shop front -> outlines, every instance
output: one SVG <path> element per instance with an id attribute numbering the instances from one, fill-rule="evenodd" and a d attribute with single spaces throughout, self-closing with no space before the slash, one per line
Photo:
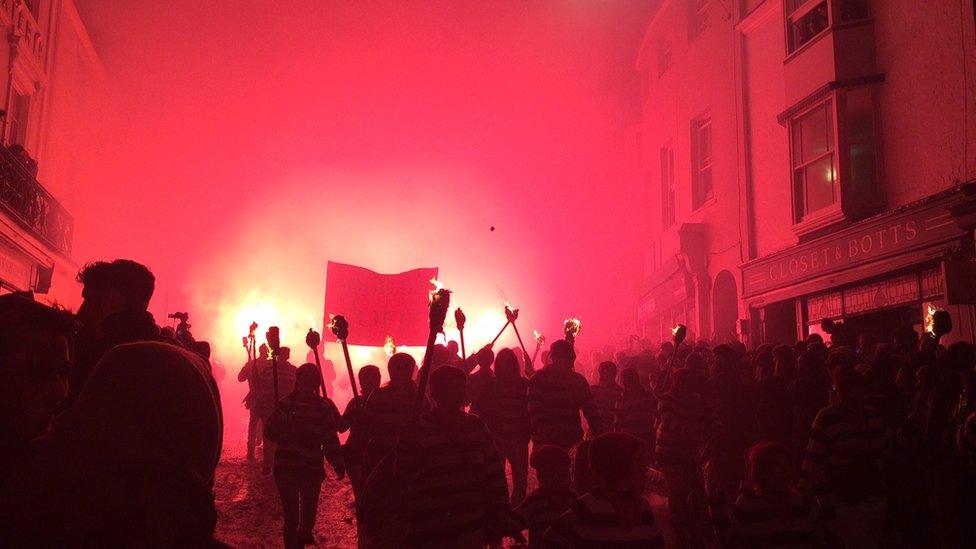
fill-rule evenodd
<path id="1" fill-rule="evenodd" d="M 637 308 L 638 324 L 641 329 L 642 337 L 656 342 L 671 339 L 671 328 L 678 323 L 688 325 L 695 329 L 692 321 L 695 317 L 694 289 L 692 278 L 678 258 L 673 258 L 664 264 L 653 279 L 649 280 L 643 289 Z"/>
<path id="2" fill-rule="evenodd" d="M 948 339 L 973 340 L 973 299 L 962 291 L 976 282 L 967 276 L 973 261 L 973 233 L 968 221 L 953 214 L 962 205 L 974 200 L 961 186 L 895 210 L 853 224 L 833 233 L 742 265 L 744 298 L 751 314 L 754 342 L 787 343 L 813 332 L 822 333 L 821 323 L 825 318 L 844 322 L 855 333 L 866 333 L 887 339 L 895 328 L 909 324 L 920 332 L 927 311 L 932 307 L 948 309 L 955 319 L 956 328 Z"/>

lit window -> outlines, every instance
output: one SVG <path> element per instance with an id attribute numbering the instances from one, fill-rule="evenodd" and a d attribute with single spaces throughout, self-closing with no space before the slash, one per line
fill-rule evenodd
<path id="1" fill-rule="evenodd" d="M 787 0 L 786 7 L 789 47 L 791 53 L 812 40 L 830 27 L 840 22 L 865 19 L 869 16 L 866 0 Z"/>
<path id="2" fill-rule="evenodd" d="M 693 194 L 693 208 L 697 209 L 714 196 L 712 167 L 713 157 L 711 127 L 711 121 L 709 117 L 703 117 L 693 121 L 691 127 L 692 134 Z"/>
<path id="3" fill-rule="evenodd" d="M 833 100 L 828 100 L 791 121 L 793 178 L 794 190 L 795 218 L 798 223 L 810 214 L 833 205 L 838 201 L 833 114 Z"/>
<path id="4" fill-rule="evenodd" d="M 676 220 L 676 204 L 674 153 L 673 148 L 670 144 L 661 148 L 660 153 L 661 177 L 662 205 L 662 214 L 663 228 L 666 229 L 672 226 Z"/>

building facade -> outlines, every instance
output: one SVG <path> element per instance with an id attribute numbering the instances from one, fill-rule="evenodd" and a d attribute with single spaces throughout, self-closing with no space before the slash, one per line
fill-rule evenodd
<path id="1" fill-rule="evenodd" d="M 0 91 L 0 138 L 0 291 L 33 291 L 38 299 L 70 306 L 77 303 L 77 288 L 73 281 L 78 266 L 72 261 L 74 226 L 68 207 L 77 196 L 71 174 L 71 157 L 84 153 L 83 141 L 72 139 L 66 128 L 76 127 L 87 97 L 104 72 L 84 24 L 72 0 L 0 0 L 0 26 L 6 39 L 0 50 Z"/>
<path id="2" fill-rule="evenodd" d="M 647 212 L 642 230 L 644 259 L 637 294 L 637 328 L 649 339 L 664 339 L 671 324 L 686 323 L 697 336 L 717 341 L 788 342 L 818 331 L 824 318 L 842 321 L 858 332 L 878 332 L 909 323 L 920 330 L 929 308 L 948 308 L 957 322 L 952 337 L 973 341 L 975 295 L 967 292 L 973 270 L 973 203 L 976 198 L 976 23 L 973 2 L 927 2 L 844 0 L 664 0 L 647 28 L 636 62 L 644 85 L 642 119 L 636 130 Z"/>

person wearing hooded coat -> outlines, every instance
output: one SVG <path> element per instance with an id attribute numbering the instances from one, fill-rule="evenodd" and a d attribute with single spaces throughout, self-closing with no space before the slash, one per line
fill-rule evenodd
<path id="1" fill-rule="evenodd" d="M 75 547 L 202 547 L 220 545 L 213 538 L 216 521 L 213 490 L 214 472 L 219 461 L 223 426 L 219 397 L 208 366 L 199 356 L 176 346 L 158 342 L 139 342 L 117 346 L 106 353 L 93 369 L 76 402 L 54 420 L 49 436 L 40 441 L 34 460 L 21 470 L 0 503 L 0 546 Z"/>

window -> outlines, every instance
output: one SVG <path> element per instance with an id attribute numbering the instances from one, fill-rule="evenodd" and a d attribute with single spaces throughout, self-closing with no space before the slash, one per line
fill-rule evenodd
<path id="1" fill-rule="evenodd" d="M 711 124 L 710 117 L 702 117 L 693 121 L 691 126 L 692 150 L 692 161 L 693 171 L 692 175 L 693 199 L 693 208 L 697 209 L 714 196 L 713 187 L 712 163 L 713 159 Z"/>
<path id="2" fill-rule="evenodd" d="M 689 42 L 695 39 L 707 30 L 709 26 L 708 7 L 709 0 L 689 0 Z"/>
<path id="3" fill-rule="evenodd" d="M 795 221 L 800 222 L 812 213 L 817 212 L 835 204 L 838 200 L 836 169 L 833 100 L 829 99 L 792 120 L 791 125 L 791 137 L 795 216 Z"/>
<path id="4" fill-rule="evenodd" d="M 786 4 L 787 22 L 790 53 L 797 50 L 833 25 L 843 22 L 868 18 L 867 0 L 787 0 Z"/>
<path id="5" fill-rule="evenodd" d="M 660 38 L 658 45 L 658 76 L 663 75 L 669 67 L 671 62 L 671 43 L 670 38 Z"/>
<path id="6" fill-rule="evenodd" d="M 874 89 L 870 87 L 852 88 L 843 94 L 844 110 L 844 117 L 842 121 L 845 125 L 847 149 L 849 155 L 848 168 L 844 173 L 849 179 L 849 187 L 856 196 L 874 192 L 877 175 L 877 161 L 876 154 Z"/>
<path id="7" fill-rule="evenodd" d="M 8 114 L 8 142 L 12 144 L 17 144 L 25 147 L 28 135 L 27 128 L 29 119 L 31 103 L 31 96 L 13 91 L 11 98 L 11 108 Z"/>
<path id="8" fill-rule="evenodd" d="M 674 152 L 672 144 L 668 144 L 660 149 L 661 182 L 662 200 L 662 216 L 663 228 L 667 229 L 675 223 L 676 219 L 676 203 L 675 180 Z"/>

